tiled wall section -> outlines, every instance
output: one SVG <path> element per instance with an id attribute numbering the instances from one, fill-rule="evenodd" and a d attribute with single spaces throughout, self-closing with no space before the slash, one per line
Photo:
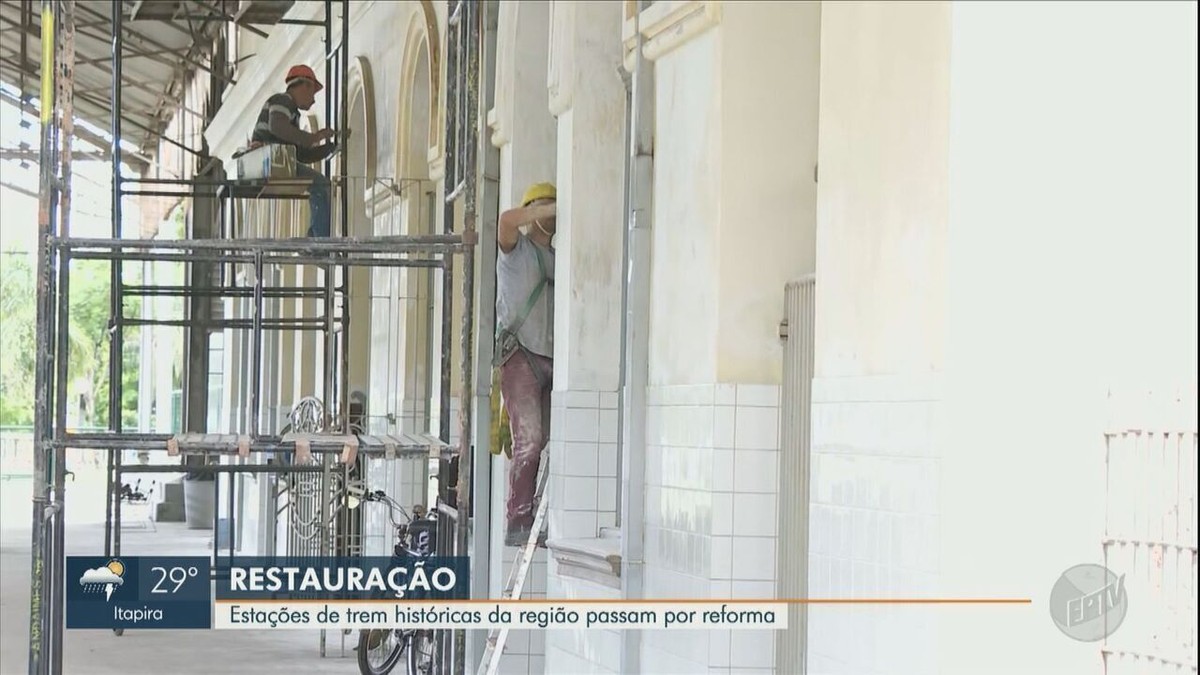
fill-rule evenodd
<path id="1" fill-rule="evenodd" d="M 547 640 L 545 631 L 514 630 L 509 634 L 505 651 L 500 663 L 499 672 L 503 675 L 540 675 L 557 671 L 546 669 L 545 658 Z M 527 581 L 522 594 L 522 598 L 543 599 L 547 598 L 547 557 L 545 549 L 538 549 L 535 554 Z M 505 547 L 503 551 L 502 578 L 508 580 L 520 547 Z M 560 597 L 555 594 L 548 597 Z"/>
<path id="2" fill-rule="evenodd" d="M 551 538 L 585 538 L 598 536 L 600 528 L 615 525 L 617 509 L 618 441 L 617 392 L 567 390 L 552 392 L 551 438 L 548 448 L 550 475 L 548 489 L 551 501 L 548 516 Z"/>
<path id="3" fill-rule="evenodd" d="M 939 460 L 934 442 L 939 412 L 936 379 L 871 377 L 813 380 L 813 405 L 809 591 L 810 597 L 916 597 L 937 595 L 939 567 Z M 808 663 L 810 673 L 884 673 L 936 671 L 936 626 L 929 614 L 900 609 L 855 609 L 815 605 L 809 608 Z"/>
<path id="4" fill-rule="evenodd" d="M 545 673 L 597 674 L 606 675 L 620 673 L 620 632 L 613 630 L 551 630 L 543 633 L 545 642 Z M 554 568 L 556 563 L 550 560 L 549 597 L 557 599 L 600 599 L 607 600 L 620 598 L 620 591 L 577 578 L 559 576 Z M 643 669 L 643 672 L 659 672 L 652 669 Z"/>
<path id="5" fill-rule="evenodd" d="M 601 528 L 615 526 L 618 506 L 618 392 L 565 390 L 552 393 L 551 438 L 549 445 L 550 473 L 548 488 L 550 503 L 548 515 L 551 538 L 589 538 L 598 536 Z M 619 673 L 620 642 L 616 631 L 574 631 L 550 631 L 545 634 L 545 673 Z M 551 560 L 547 569 L 547 584 L 551 598 L 619 598 L 620 591 L 576 578 L 558 576 L 555 562 Z"/>
<path id="6" fill-rule="evenodd" d="M 774 596 L 779 444 L 779 387 L 775 385 L 718 384 L 662 387 L 648 389 L 646 491 L 646 597 L 770 598 Z M 765 631 L 657 631 L 644 633 L 642 664 L 646 672 L 679 673 L 706 672 L 770 672 L 774 657 L 773 633 Z"/>

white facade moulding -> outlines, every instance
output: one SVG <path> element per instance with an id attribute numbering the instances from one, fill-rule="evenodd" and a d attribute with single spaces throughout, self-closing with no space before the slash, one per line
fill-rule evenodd
<path id="1" fill-rule="evenodd" d="M 550 9 L 550 38 L 547 80 L 549 111 L 557 118 L 570 109 L 573 105 L 575 66 L 575 27 L 576 5 L 572 2 L 552 2 Z"/>
<path id="2" fill-rule="evenodd" d="M 441 87 L 445 77 L 444 65 L 445 55 L 440 52 L 443 41 L 442 16 L 428 0 L 421 0 L 419 9 L 411 15 L 405 33 L 400 71 L 401 90 L 396 129 L 395 176 L 406 175 L 406 163 L 409 153 L 411 119 L 413 114 L 411 107 L 411 88 L 417 75 L 417 69 L 423 50 L 429 70 L 428 134 L 429 144 L 425 154 L 430 181 L 441 181 L 444 175 L 445 159 L 442 150 L 445 119 L 442 101 L 445 94 Z M 405 188 L 408 183 L 401 183 L 401 189 Z"/>
<path id="3" fill-rule="evenodd" d="M 398 206 L 398 193 L 401 188 L 390 183 L 386 185 L 374 182 L 364 190 L 364 201 L 368 215 L 372 217 L 380 217 Z"/>
<path id="4" fill-rule="evenodd" d="M 375 140 L 377 136 L 375 113 L 375 92 L 369 64 L 365 56 L 357 56 L 350 61 L 348 71 L 347 95 L 350 108 L 352 110 L 357 97 L 361 96 L 363 100 L 363 117 L 359 119 L 350 119 L 350 127 L 353 134 L 364 134 L 365 161 L 369 178 L 378 175 L 377 150 Z"/>
<path id="5" fill-rule="evenodd" d="M 494 147 L 501 148 L 511 142 L 510 133 L 512 127 L 514 99 L 513 93 L 515 80 L 516 51 L 518 38 L 517 34 L 520 6 L 519 2 L 500 2 L 499 7 L 497 46 L 495 98 L 493 108 L 488 112 L 486 121 L 491 131 L 491 142 Z"/>
<path id="6" fill-rule="evenodd" d="M 643 39 L 643 58 L 653 62 L 719 24 L 721 19 L 721 4 L 719 0 L 660 0 L 641 11 L 639 22 Z M 624 49 L 624 67 L 627 72 L 632 72 L 634 67 L 634 51 L 636 47 L 635 24 L 633 13 L 637 0 L 627 0 L 625 16 L 622 28 L 622 38 Z"/>

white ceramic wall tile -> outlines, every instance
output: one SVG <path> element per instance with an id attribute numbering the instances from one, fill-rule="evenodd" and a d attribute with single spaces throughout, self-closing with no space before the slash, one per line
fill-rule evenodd
<path id="1" fill-rule="evenodd" d="M 597 507 L 597 479 L 593 477 L 580 477 L 566 476 L 560 478 L 556 486 L 561 488 L 555 490 L 553 495 L 554 503 L 565 510 L 576 511 L 595 511 Z"/>
<path id="2" fill-rule="evenodd" d="M 597 447 L 598 449 L 598 475 L 606 477 L 618 477 L 620 470 L 618 466 L 618 457 L 619 455 L 617 443 L 599 443 Z"/>
<path id="3" fill-rule="evenodd" d="M 728 536 L 713 536 L 711 540 L 711 555 L 710 578 L 715 579 L 732 579 L 732 562 L 733 538 Z"/>
<path id="4" fill-rule="evenodd" d="M 603 391 L 599 393 L 599 407 L 603 410 L 616 410 L 619 406 L 619 392 L 605 392 Z"/>
<path id="5" fill-rule="evenodd" d="M 599 426 L 598 433 L 598 441 L 606 443 L 618 443 L 618 414 L 616 410 L 612 409 L 600 409 L 598 422 Z"/>
<path id="6" fill-rule="evenodd" d="M 614 512 L 617 508 L 617 478 L 599 478 L 597 482 L 597 510 L 603 512 Z"/>
<path id="7" fill-rule="evenodd" d="M 719 405 L 713 409 L 713 448 L 734 448 L 735 438 L 735 407 Z"/>
<path id="8" fill-rule="evenodd" d="M 569 408 L 597 409 L 599 406 L 599 393 L 594 391 L 570 390 L 564 390 L 560 392 L 564 407 Z"/>
<path id="9" fill-rule="evenodd" d="M 730 493 L 714 492 L 711 497 L 711 517 L 712 535 L 717 536 L 728 536 L 734 534 L 734 495 Z"/>
<path id="10" fill-rule="evenodd" d="M 553 536 L 565 538 L 590 538 L 598 535 L 598 519 L 596 511 L 563 511 L 560 516 L 559 524 L 561 529 L 555 532 Z"/>
<path id="11" fill-rule="evenodd" d="M 778 492 L 779 470 L 779 452 L 775 450 L 736 450 L 734 457 L 734 490 L 738 492 L 757 493 L 774 493 Z"/>
<path id="12" fill-rule="evenodd" d="M 561 450 L 555 447 L 550 448 L 554 453 L 551 457 L 551 461 L 555 468 L 563 474 L 571 476 L 586 476 L 593 477 L 597 475 L 598 465 L 598 453 L 599 449 L 597 443 L 581 442 L 566 442 L 561 444 Z"/>
<path id="13" fill-rule="evenodd" d="M 775 385 L 747 384 L 737 384 L 736 389 L 736 406 L 741 407 L 766 407 L 777 408 L 779 405 L 780 387 Z"/>
<path id="14" fill-rule="evenodd" d="M 753 580 L 740 580 L 734 579 L 731 585 L 731 595 L 728 597 L 739 599 L 773 599 L 775 596 L 775 585 L 774 581 Z M 735 556 L 737 545 L 735 541 Z"/>
<path id="15" fill-rule="evenodd" d="M 778 450 L 778 410 L 774 408 L 756 407 L 740 407 L 736 408 L 735 429 L 735 447 L 739 449 Z"/>
<path id="16" fill-rule="evenodd" d="M 648 444 L 646 448 L 645 471 L 645 482 L 648 487 L 661 487 L 663 484 L 663 449 L 661 446 Z M 615 456 L 612 461 L 615 463 Z"/>
<path id="17" fill-rule="evenodd" d="M 731 636 L 732 631 L 728 630 L 707 630 L 705 634 L 708 650 L 708 662 L 710 667 L 727 668 L 730 664 Z"/>
<path id="18" fill-rule="evenodd" d="M 734 536 L 733 541 L 733 568 L 732 575 L 735 580 L 752 580 L 763 581 L 775 579 L 776 545 L 774 537 L 754 537 Z"/>
<path id="19" fill-rule="evenodd" d="M 860 378 L 855 380 L 814 382 L 813 464 L 811 481 L 813 500 L 810 523 L 811 558 L 809 572 L 810 596 L 843 597 L 933 595 L 937 593 L 939 480 L 939 463 L 933 452 L 935 404 L 930 399 L 937 391 L 923 377 L 907 383 L 901 378 Z M 849 613 L 814 607 L 809 616 L 810 671 L 824 663 L 835 672 L 889 672 L 889 666 L 873 658 L 880 653 L 905 655 L 906 672 L 921 672 L 934 666 L 920 661 L 929 654 L 918 640 L 921 623 L 870 612 Z"/>
<path id="20" fill-rule="evenodd" d="M 740 536 L 775 537 L 777 528 L 776 495 L 772 494 L 756 494 L 734 493 L 733 498 L 733 534 Z"/>
<path id="21" fill-rule="evenodd" d="M 747 668 L 764 668 L 768 669 L 773 666 L 775 637 L 774 631 L 760 630 L 738 630 L 731 632 L 730 655 L 730 666 L 736 669 Z"/>
<path id="22" fill-rule="evenodd" d="M 655 392 L 656 404 L 667 406 L 711 406 L 714 401 L 714 385 L 700 384 L 698 385 L 679 385 L 649 388 L 647 392 Z"/>
<path id="23" fill-rule="evenodd" d="M 599 438 L 599 411 L 595 408 L 587 409 L 567 408 L 559 412 L 559 416 L 563 419 L 562 433 L 561 438 L 566 441 L 598 442 Z"/>
<path id="24" fill-rule="evenodd" d="M 643 649 L 642 660 L 643 672 L 652 673 L 661 673 L 665 675 L 671 675 L 703 672 L 707 667 L 695 661 L 679 657 L 648 645 Z"/>
<path id="25" fill-rule="evenodd" d="M 733 450 L 713 449 L 712 490 L 719 492 L 731 492 L 734 488 L 735 463 Z"/>

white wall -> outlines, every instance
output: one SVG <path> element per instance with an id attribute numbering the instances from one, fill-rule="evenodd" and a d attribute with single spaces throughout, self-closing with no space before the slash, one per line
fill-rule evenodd
<path id="1" fill-rule="evenodd" d="M 969 608 L 811 609 L 809 672 L 1099 672 L 1100 647 L 1069 640 L 1054 627 L 1046 604 L 1057 577 L 1072 564 L 1102 562 L 1105 396 L 1139 385 L 1194 384 L 1196 362 L 1195 5 L 981 3 L 898 5 L 837 3 L 823 6 L 818 258 L 817 379 L 814 383 L 812 567 L 809 591 L 814 596 L 1030 597 L 1029 605 Z"/>
<path id="2" fill-rule="evenodd" d="M 816 343 L 813 407 L 809 594 L 814 597 L 917 597 L 938 595 L 941 460 L 936 438 L 944 348 L 945 233 L 947 224 L 950 11 L 946 4 L 834 3 L 822 5 L 819 166 L 817 218 Z M 809 673 L 871 673 L 932 672 L 937 670 L 938 609 L 814 606 L 809 609 Z"/>
<path id="3" fill-rule="evenodd" d="M 1034 604 L 1026 611 L 979 611 L 944 622 L 940 667 L 948 672 L 970 666 L 981 672 L 1100 672 L 1099 649 L 1064 638 L 1048 619 L 1047 601 L 1053 583 L 1068 566 L 1100 562 L 1105 504 L 1105 397 L 1166 385 L 1195 386 L 1197 344 L 1196 113 L 1196 5 L 1095 3 L 1035 5 L 981 3 L 952 6 L 949 276 L 950 280 L 949 401 L 943 500 L 944 592 L 965 594 L 984 584 L 991 593 L 1031 596 Z M 1026 649 L 995 650 L 999 636 Z M 1132 595 L 1130 603 L 1145 608 L 1154 599 Z M 981 651 L 995 656 L 979 664 Z"/>
<path id="4" fill-rule="evenodd" d="M 712 341 L 717 332 L 717 307 L 716 236 L 719 221 L 721 162 L 719 141 L 720 125 L 719 33 L 710 30 L 656 61 L 655 140 L 653 224 L 649 385 L 712 383 L 716 377 L 716 356 Z"/>
<path id="5" fill-rule="evenodd" d="M 760 2 L 724 2 L 721 18 L 721 59 L 720 150 L 703 161 L 720 166 L 718 245 L 716 255 L 721 284 L 717 292 L 717 382 L 780 383 L 783 353 L 776 332 L 782 316 L 782 289 L 787 282 L 813 272 L 815 268 L 817 126 L 821 4 L 813 2 Z"/>

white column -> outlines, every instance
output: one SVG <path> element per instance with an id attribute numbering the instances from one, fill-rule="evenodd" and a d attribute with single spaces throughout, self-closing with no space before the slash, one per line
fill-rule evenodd
<path id="1" fill-rule="evenodd" d="M 558 210 L 556 248 L 554 388 L 550 450 L 551 490 L 550 538 L 596 537 L 600 527 L 615 525 L 616 501 L 615 463 L 617 432 L 615 403 L 620 370 L 625 88 L 619 72 L 621 5 L 607 2 L 555 2 L 551 12 L 550 110 L 558 117 L 557 150 Z"/>
<path id="2" fill-rule="evenodd" d="M 549 532 L 551 547 L 547 584 L 553 597 L 618 597 L 621 591 L 560 574 L 553 556 L 555 540 L 593 538 L 617 521 L 617 409 L 622 331 L 621 305 L 624 227 L 625 89 L 619 69 L 621 58 L 620 34 L 622 2 L 553 2 L 550 17 L 549 107 L 557 118 L 557 172 L 558 204 L 555 283 L 555 360 L 549 452 Z M 616 633 L 595 631 L 553 631 L 546 634 L 545 672 L 616 672 L 619 662 Z"/>

